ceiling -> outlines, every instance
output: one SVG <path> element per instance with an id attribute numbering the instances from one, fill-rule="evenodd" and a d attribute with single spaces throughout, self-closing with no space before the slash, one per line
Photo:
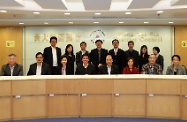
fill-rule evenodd
<path id="1" fill-rule="evenodd" d="M 97 26 L 106 25 L 166 25 L 187 25 L 187 0 L 0 0 L 0 26 L 33 26 L 54 25 L 70 25 L 74 26 L 79 25 L 99 25 Z M 100 13 L 100 15 L 95 15 L 95 13 Z M 149 23 L 143 23 L 147 21 Z M 174 23 L 167 23 L 172 22 Z"/>

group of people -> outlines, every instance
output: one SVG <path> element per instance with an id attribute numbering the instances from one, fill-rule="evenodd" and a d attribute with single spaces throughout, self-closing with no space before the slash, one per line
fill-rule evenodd
<path id="1" fill-rule="evenodd" d="M 50 46 L 44 49 L 43 53 L 39 52 L 35 55 L 36 63 L 30 65 L 29 71 L 28 71 L 27 75 L 83 75 L 106 74 L 110 75 L 113 74 L 152 74 L 159 75 L 163 74 L 164 60 L 163 56 L 159 54 L 160 50 L 159 47 L 153 47 L 153 54 L 148 55 L 148 49 L 146 45 L 141 46 L 140 51 L 140 55 L 138 51 L 134 49 L 134 42 L 129 40 L 128 45 L 129 49 L 125 51 L 119 48 L 119 42 L 116 38 L 112 41 L 113 49 L 109 50 L 102 48 L 103 40 L 96 40 L 95 42 L 96 48 L 90 52 L 86 50 L 87 44 L 86 42 L 81 42 L 80 45 L 81 50 L 74 55 L 73 46 L 74 45 L 68 44 L 65 49 L 65 54 L 61 55 L 61 49 L 58 47 L 56 47 L 57 43 L 57 37 L 50 37 Z M 16 63 L 16 55 L 12 53 L 8 55 L 8 64 L 3 65 L 1 71 L 1 76 L 23 76 L 23 69 L 22 65 Z M 166 70 L 166 75 L 186 75 L 186 68 L 180 64 L 180 55 L 174 55 L 171 57 L 172 63 Z M 74 62 L 76 62 L 76 71 L 74 71 Z"/>

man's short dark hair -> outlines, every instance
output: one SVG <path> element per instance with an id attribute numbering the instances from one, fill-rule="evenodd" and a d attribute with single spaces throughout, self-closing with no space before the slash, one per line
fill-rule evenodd
<path id="1" fill-rule="evenodd" d="M 16 54 L 12 53 L 11 53 L 7 56 L 9 57 L 13 56 L 16 57 Z"/>
<path id="2" fill-rule="evenodd" d="M 119 42 L 118 43 L 120 42 L 116 39 L 114 39 L 113 41 L 112 39 L 112 45 L 114 42 L 115 41 Z"/>
<path id="3" fill-rule="evenodd" d="M 171 59 L 172 61 L 174 57 L 177 57 L 180 62 L 180 58 L 181 59 L 179 55 L 173 55 Z"/>
<path id="4" fill-rule="evenodd" d="M 81 59 L 83 59 L 84 56 L 87 56 L 89 59 L 89 55 L 87 54 L 83 54 Z"/>
<path id="5" fill-rule="evenodd" d="M 35 57 L 36 59 L 38 55 L 42 55 L 43 58 L 43 54 L 41 52 L 37 52 L 39 53 L 36 53 Z"/>
<path id="6" fill-rule="evenodd" d="M 100 41 L 102 43 L 104 42 L 100 39 L 96 40 L 95 43 L 96 43 Z"/>
<path id="7" fill-rule="evenodd" d="M 53 38 L 54 39 L 55 39 L 57 43 L 57 37 L 53 36 L 50 38 L 50 44 Z"/>
<path id="8" fill-rule="evenodd" d="M 134 41 L 128 41 L 128 46 L 131 42 L 134 46 Z"/>
<path id="9" fill-rule="evenodd" d="M 154 48 L 157 52 L 158 54 L 160 52 L 160 48 L 158 47 L 153 47 L 153 50 Z"/>
<path id="10" fill-rule="evenodd" d="M 87 43 L 83 41 L 80 43 L 80 46 L 83 44 L 87 45 Z"/>

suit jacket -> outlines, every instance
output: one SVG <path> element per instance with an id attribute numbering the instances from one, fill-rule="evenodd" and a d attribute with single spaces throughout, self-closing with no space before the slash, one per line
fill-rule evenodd
<path id="1" fill-rule="evenodd" d="M 23 76 L 23 66 L 16 63 L 14 67 L 13 74 L 13 76 Z M 9 64 L 5 64 L 7 65 L 3 65 L 1 71 L 1 76 L 11 76 L 11 70 L 9 66 Z"/>
<path id="2" fill-rule="evenodd" d="M 82 63 L 82 52 L 80 51 L 76 53 L 76 63 L 77 65 L 81 63 Z M 87 51 L 84 53 L 87 55 L 89 55 L 89 52 Z"/>
<path id="3" fill-rule="evenodd" d="M 63 67 L 59 66 L 57 67 L 55 73 L 56 71 L 55 75 L 62 75 L 62 68 Z M 71 69 L 69 65 L 66 65 L 66 75 L 73 75 L 75 74 L 72 74 Z"/>
<path id="4" fill-rule="evenodd" d="M 50 47 L 46 47 L 44 50 L 43 55 L 44 59 L 43 62 L 47 63 L 50 67 L 51 69 L 53 66 L 53 57 L 51 45 Z M 61 49 L 57 47 L 56 47 L 57 61 L 58 65 L 60 65 L 61 61 L 60 62 L 61 54 Z"/>
<path id="5" fill-rule="evenodd" d="M 69 55 L 63 54 L 67 56 L 68 59 L 67 62 L 68 60 L 67 65 L 69 66 L 71 74 L 74 74 L 74 65 L 75 59 L 75 55 L 73 55 L 70 57 Z"/>
<path id="6" fill-rule="evenodd" d="M 150 61 L 148 61 L 149 55 L 144 55 L 144 56 L 143 58 L 140 54 L 139 59 L 139 70 L 141 73 L 142 67 L 142 66 Z"/>
<path id="7" fill-rule="evenodd" d="M 133 52 L 131 54 L 129 50 L 126 50 L 125 53 L 125 60 L 126 58 L 125 63 L 126 67 L 127 65 L 127 59 L 130 57 L 134 58 L 134 66 L 137 67 L 138 67 L 139 63 L 139 52 L 135 50 L 131 51 Z"/>
<path id="8" fill-rule="evenodd" d="M 42 67 L 41 71 L 41 75 L 51 75 L 50 69 L 49 65 L 43 62 L 42 65 L 41 69 Z M 37 65 L 37 63 L 33 63 L 35 64 L 31 64 L 28 72 L 27 75 L 36 75 Z"/>
<path id="9" fill-rule="evenodd" d="M 77 65 L 77 66 L 75 74 L 78 75 L 85 75 L 86 74 L 91 75 L 95 74 L 95 66 L 91 64 L 89 64 L 87 68 L 84 68 L 83 64 L 81 64 Z"/>
<path id="10" fill-rule="evenodd" d="M 162 71 L 164 68 L 164 60 L 163 56 L 159 54 L 159 55 L 156 60 L 156 63 L 160 65 L 161 65 Z"/>
<path id="11" fill-rule="evenodd" d="M 92 50 L 91 51 L 90 56 L 90 60 L 95 67 L 96 68 L 96 72 L 98 72 L 98 65 L 99 63 L 104 64 L 106 64 L 106 57 L 108 53 L 108 51 L 107 50 L 102 48 L 101 51 L 101 53 L 100 62 L 99 59 L 98 49 L 97 48 Z"/>
<path id="12" fill-rule="evenodd" d="M 99 73 L 97 74 L 108 74 L 108 72 L 107 65 L 102 65 L 99 69 Z M 119 70 L 117 65 L 113 64 L 112 63 L 111 70 L 110 74 L 119 74 Z"/>
<path id="13" fill-rule="evenodd" d="M 176 67 L 177 75 L 186 75 L 186 70 L 183 66 L 179 65 Z M 174 67 L 175 66 L 171 65 L 169 66 L 168 67 L 166 73 L 166 75 L 174 75 Z"/>
<path id="14" fill-rule="evenodd" d="M 113 59 L 113 64 L 117 65 L 119 69 L 120 73 L 122 73 L 122 71 L 125 65 L 125 54 L 123 50 L 119 48 L 118 47 L 117 55 L 115 55 L 114 49 L 111 49 L 109 52 L 110 56 L 111 55 Z"/>

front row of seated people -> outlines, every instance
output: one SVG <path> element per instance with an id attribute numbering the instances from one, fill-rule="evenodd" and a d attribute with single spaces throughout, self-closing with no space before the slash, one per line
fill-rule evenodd
<path id="1" fill-rule="evenodd" d="M 8 57 L 8 64 L 3 65 L 1 71 L 1 76 L 22 76 L 23 74 L 23 69 L 22 65 L 17 64 L 16 61 L 16 55 L 14 54 L 9 54 Z M 43 54 L 40 52 L 38 52 L 35 57 L 36 57 L 36 63 L 30 65 L 29 71 L 28 71 L 27 75 L 51 75 L 51 73 L 50 68 L 48 64 L 43 62 Z M 89 55 L 83 53 L 82 57 L 82 61 L 83 62 L 78 65 L 77 65 L 75 74 L 78 75 L 93 75 L 98 73 L 95 72 L 97 72 L 95 67 L 93 64 L 89 63 Z M 148 58 L 149 62 L 143 65 L 141 74 L 150 74 L 161 75 L 162 73 L 162 69 L 160 65 L 156 63 L 156 57 L 154 54 L 150 54 Z M 186 75 L 186 71 L 185 67 L 180 65 L 180 56 L 178 55 L 173 55 L 171 59 L 172 61 L 172 65 L 168 66 L 166 73 L 166 75 Z M 98 74 L 103 74 L 109 75 L 116 74 L 120 74 L 120 72 L 118 66 L 114 64 L 112 64 L 113 60 L 111 55 L 107 55 L 106 58 L 106 64 L 101 66 L 99 70 Z M 71 71 L 72 67 L 68 64 L 68 57 L 64 54 L 61 58 L 61 63 L 55 70 L 56 75 L 74 75 Z M 122 74 L 140 74 L 138 67 L 134 67 L 134 59 L 130 57 L 127 61 L 129 61 L 127 63 L 128 65 L 123 69 Z"/>

